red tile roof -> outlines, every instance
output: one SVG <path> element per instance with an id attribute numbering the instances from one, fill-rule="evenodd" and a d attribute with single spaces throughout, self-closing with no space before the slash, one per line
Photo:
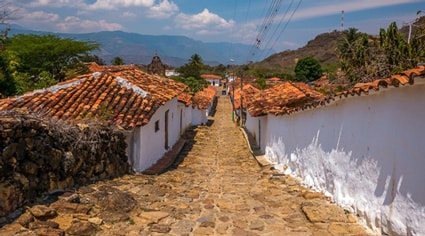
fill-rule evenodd
<path id="1" fill-rule="evenodd" d="M 16 108 L 25 108 L 31 112 L 41 113 L 52 118 L 63 120 L 76 120 L 91 117 L 97 117 L 102 118 L 106 122 L 128 128 L 147 124 L 152 116 L 158 108 L 187 89 L 185 85 L 168 79 L 164 79 L 153 75 L 148 74 L 136 68 L 121 67 L 112 70 L 83 75 L 48 88 L 24 94 L 24 95 L 0 100 L 0 110 L 8 110 Z"/>
<path id="2" fill-rule="evenodd" d="M 281 81 L 280 78 L 276 77 L 272 77 L 272 78 L 265 79 L 268 81 L 274 82 L 278 82 Z"/>
<path id="3" fill-rule="evenodd" d="M 242 89 L 243 108 L 244 107 L 246 107 L 246 104 L 250 102 L 254 96 L 256 94 L 260 92 L 260 90 L 253 85 L 251 84 L 245 84 Z M 240 98 L 241 92 L 240 88 L 235 88 L 234 97 L 234 103 L 235 109 L 239 109 L 240 107 Z"/>
<path id="4" fill-rule="evenodd" d="M 201 75 L 201 77 L 207 80 L 221 80 L 222 78 L 221 76 L 210 74 L 205 74 Z"/>
<path id="5" fill-rule="evenodd" d="M 308 108 L 312 106 L 316 106 L 325 101 L 326 96 L 314 90 L 304 83 L 283 82 L 254 95 L 248 104 L 248 110 L 251 116 L 260 116 L 268 114 L 268 113 L 278 115 L 289 114 L 298 110 Z"/>
<path id="6" fill-rule="evenodd" d="M 381 86 L 385 88 L 391 86 L 398 87 L 401 85 L 414 84 L 414 78 L 417 76 L 425 76 L 425 66 L 418 66 L 418 67 L 408 70 L 396 75 L 394 75 L 388 78 L 383 79 L 379 79 L 371 82 L 365 83 L 357 83 L 353 88 L 346 91 L 340 92 L 336 95 L 340 97 L 351 95 L 355 95 L 368 94 L 370 90 L 379 90 Z"/>
<path id="7" fill-rule="evenodd" d="M 414 80 L 417 78 L 425 79 L 425 66 L 419 66 L 413 69 L 407 70 L 400 74 L 391 76 L 390 78 L 380 79 L 366 83 L 358 83 L 353 88 L 346 91 L 340 92 L 335 95 L 328 97 L 314 90 L 307 84 L 301 83 L 284 82 L 262 91 L 254 95 L 248 103 L 248 110 L 251 116 L 260 116 L 268 114 L 280 115 L 289 114 L 304 109 L 326 104 L 334 97 L 344 97 L 357 95 L 368 94 L 370 90 L 378 90 L 382 87 L 392 86 L 397 87 L 410 84 L 410 85 L 414 84 Z"/>
<path id="8" fill-rule="evenodd" d="M 193 103 L 192 98 L 193 100 L 193 96 L 188 93 L 182 93 L 178 95 L 178 101 L 184 104 L 185 104 L 186 107 L 192 104 Z"/>
<path id="9" fill-rule="evenodd" d="M 207 109 L 211 104 L 213 100 L 217 93 L 217 91 L 215 87 L 213 86 L 209 86 L 203 90 L 196 93 L 193 98 L 193 106 L 198 108 L 199 109 Z"/>

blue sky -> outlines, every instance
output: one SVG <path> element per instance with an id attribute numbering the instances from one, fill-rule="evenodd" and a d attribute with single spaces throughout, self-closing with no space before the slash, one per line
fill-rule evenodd
<path id="1" fill-rule="evenodd" d="M 54 32 L 81 33 L 116 30 L 153 35 L 182 35 L 206 42 L 227 42 L 242 43 L 276 51 L 280 51 L 302 47 L 318 34 L 335 30 L 341 30 L 342 9 L 344 11 L 344 29 L 353 27 L 370 34 L 378 34 L 380 28 L 386 28 L 390 23 L 395 21 L 400 28 L 403 24 L 413 21 L 417 17 L 416 12 L 421 9 L 425 14 L 425 0 L 289 0 L 283 1 L 267 0 L 95 0 L 2 0 L 7 8 L 14 12 L 14 20 L 8 22 L 18 24 L 29 29 Z M 274 17 L 267 18 L 268 12 L 273 13 Z"/>

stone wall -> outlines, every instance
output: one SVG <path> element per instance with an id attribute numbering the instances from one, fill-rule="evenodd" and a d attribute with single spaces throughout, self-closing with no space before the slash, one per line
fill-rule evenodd
<path id="1" fill-rule="evenodd" d="M 27 114 L 12 114 L 4 115 L 0 115 L 0 218 L 4 217 L 25 204 L 31 203 L 35 199 L 48 192 L 66 189 L 91 182 L 118 176 L 128 173 L 130 169 L 125 151 L 126 146 L 124 133 L 112 129 L 108 126 L 93 124 L 79 124 L 74 126 L 60 122 L 47 121 Z"/>

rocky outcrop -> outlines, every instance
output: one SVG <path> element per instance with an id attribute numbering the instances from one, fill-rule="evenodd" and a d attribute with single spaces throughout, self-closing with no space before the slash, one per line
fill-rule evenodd
<path id="1" fill-rule="evenodd" d="M 4 115 L 0 116 L 0 226 L 5 216 L 27 203 L 29 203 L 44 193 L 58 191 L 99 180 L 119 176 L 129 172 L 129 166 L 125 150 L 126 146 L 124 134 L 109 127 L 97 124 L 84 124 L 72 125 L 61 122 L 48 121 L 28 114 L 12 114 Z"/>

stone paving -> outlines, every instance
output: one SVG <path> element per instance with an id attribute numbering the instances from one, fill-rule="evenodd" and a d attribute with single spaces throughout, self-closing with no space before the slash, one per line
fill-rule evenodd
<path id="1" fill-rule="evenodd" d="M 315 235 L 370 235 L 351 213 L 336 206 L 321 194 L 309 191 L 300 185 L 295 179 L 283 175 L 269 167 L 261 167 L 253 157 L 240 130 L 231 120 L 231 104 L 226 96 L 221 96 L 218 102 L 217 111 L 209 126 L 198 126 L 185 134 L 194 138 L 186 143 L 178 158 L 178 164 L 173 165 L 170 170 L 160 175 L 131 175 L 82 187 L 73 191 L 65 192 L 54 203 L 29 207 L 18 219 L 0 229 L 0 235 L 224 235 L 248 236 L 261 235 Z"/>

